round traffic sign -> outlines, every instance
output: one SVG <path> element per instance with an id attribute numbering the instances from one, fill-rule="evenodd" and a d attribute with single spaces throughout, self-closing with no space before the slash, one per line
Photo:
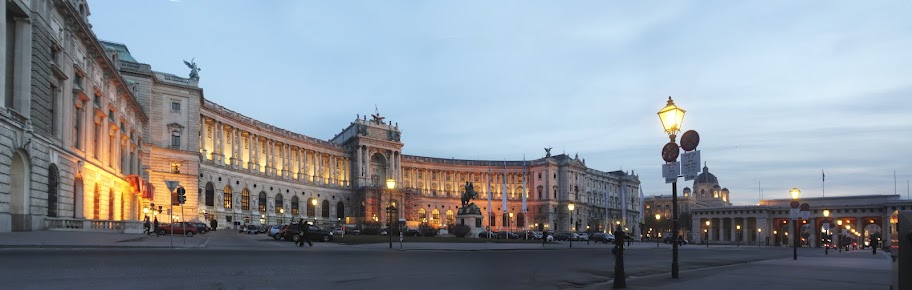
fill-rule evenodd
<path id="1" fill-rule="evenodd" d="M 699 134 L 694 130 L 689 130 L 682 135 L 681 140 L 681 148 L 685 151 L 692 151 L 696 149 L 699 143 L 700 139 Z"/>
<path id="2" fill-rule="evenodd" d="M 679 152 L 678 145 L 673 142 L 669 142 L 663 147 L 662 152 L 662 158 L 667 162 L 675 162 L 679 156 Z"/>
<path id="3" fill-rule="evenodd" d="M 799 204 L 800 205 L 798 201 L 791 201 L 790 206 L 792 208 L 799 208 Z"/>
<path id="4" fill-rule="evenodd" d="M 804 211 L 809 211 L 810 207 L 808 203 L 802 203 L 800 207 L 801 210 Z"/>

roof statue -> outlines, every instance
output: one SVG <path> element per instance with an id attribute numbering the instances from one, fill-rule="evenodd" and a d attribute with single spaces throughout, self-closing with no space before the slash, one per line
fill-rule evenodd
<path id="1" fill-rule="evenodd" d="M 546 156 L 544 157 L 548 158 L 546 157 L 551 157 L 551 150 L 554 148 L 552 147 L 548 147 L 543 149 L 546 151 Z"/>
<path id="2" fill-rule="evenodd" d="M 373 122 L 376 124 L 381 125 L 385 122 L 382 121 L 386 118 L 381 116 L 378 109 L 376 105 L 375 106 L 375 114 L 372 114 Z"/>
<path id="3" fill-rule="evenodd" d="M 201 69 L 195 62 L 195 58 L 196 57 L 192 58 L 190 62 L 188 62 L 184 60 L 185 65 L 189 68 L 191 69 L 191 71 L 189 75 L 189 79 L 197 81 L 199 81 L 199 71 L 201 71 Z"/>

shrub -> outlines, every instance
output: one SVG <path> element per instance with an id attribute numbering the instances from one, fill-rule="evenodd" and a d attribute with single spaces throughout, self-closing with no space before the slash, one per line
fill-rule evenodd
<path id="1" fill-rule="evenodd" d="M 438 231 L 438 229 L 434 226 L 430 224 L 426 223 L 423 223 L 419 225 L 419 233 L 421 236 L 428 237 L 433 237 L 437 235 Z"/>
<path id="2" fill-rule="evenodd" d="M 453 233 L 456 237 L 463 238 L 467 236 L 467 235 L 471 233 L 471 227 L 465 225 L 459 224 L 457 224 L 450 227 L 450 233 Z"/>
<path id="3" fill-rule="evenodd" d="M 361 234 L 366 235 L 378 235 L 383 224 L 379 222 L 373 221 L 368 221 L 370 222 L 365 222 L 361 231 Z"/>

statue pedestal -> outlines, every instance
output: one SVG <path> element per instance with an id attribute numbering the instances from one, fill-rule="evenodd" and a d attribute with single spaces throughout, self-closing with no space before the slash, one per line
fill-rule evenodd
<path id="1" fill-rule="evenodd" d="M 479 214 L 469 213 L 467 214 L 460 214 L 456 215 L 456 223 L 465 225 L 470 227 L 471 229 L 470 233 L 465 238 L 478 238 L 478 235 L 485 230 L 483 219 L 483 216 Z"/>

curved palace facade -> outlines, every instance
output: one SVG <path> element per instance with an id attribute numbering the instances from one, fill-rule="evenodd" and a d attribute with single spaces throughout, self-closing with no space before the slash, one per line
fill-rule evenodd
<path id="1" fill-rule="evenodd" d="M 354 118 L 339 134 L 327 140 L 297 134 L 242 115 L 205 98 L 197 80 L 156 71 L 133 56 L 125 44 L 98 41 L 88 22 L 89 8 L 84 0 L 50 0 L 46 1 L 13 1 L 1 11 L 6 53 L 0 84 L 4 89 L 0 119 L 0 231 L 24 231 L 44 229 L 139 231 L 143 218 L 167 222 L 178 219 L 216 221 L 220 227 L 232 227 L 238 223 L 269 224 L 305 219 L 325 226 L 405 219 L 410 227 L 425 222 L 442 227 L 453 223 L 466 182 L 472 182 L 480 196 L 473 202 L 482 209 L 486 225 L 494 229 L 603 230 L 610 224 L 622 223 L 638 236 L 640 220 L 639 178 L 622 171 L 605 172 L 589 168 L 582 159 L 561 154 L 527 161 L 463 160 L 403 155 L 402 130 L 379 115 Z M 187 203 L 176 207 L 164 181 L 176 181 L 187 190 Z M 386 190 L 386 178 L 397 180 L 396 189 Z M 387 214 L 387 207 L 397 208 L 392 217 Z M 577 205 L 574 213 L 567 210 L 570 203 Z M 527 210 L 523 210 L 523 193 L 527 199 Z"/>

